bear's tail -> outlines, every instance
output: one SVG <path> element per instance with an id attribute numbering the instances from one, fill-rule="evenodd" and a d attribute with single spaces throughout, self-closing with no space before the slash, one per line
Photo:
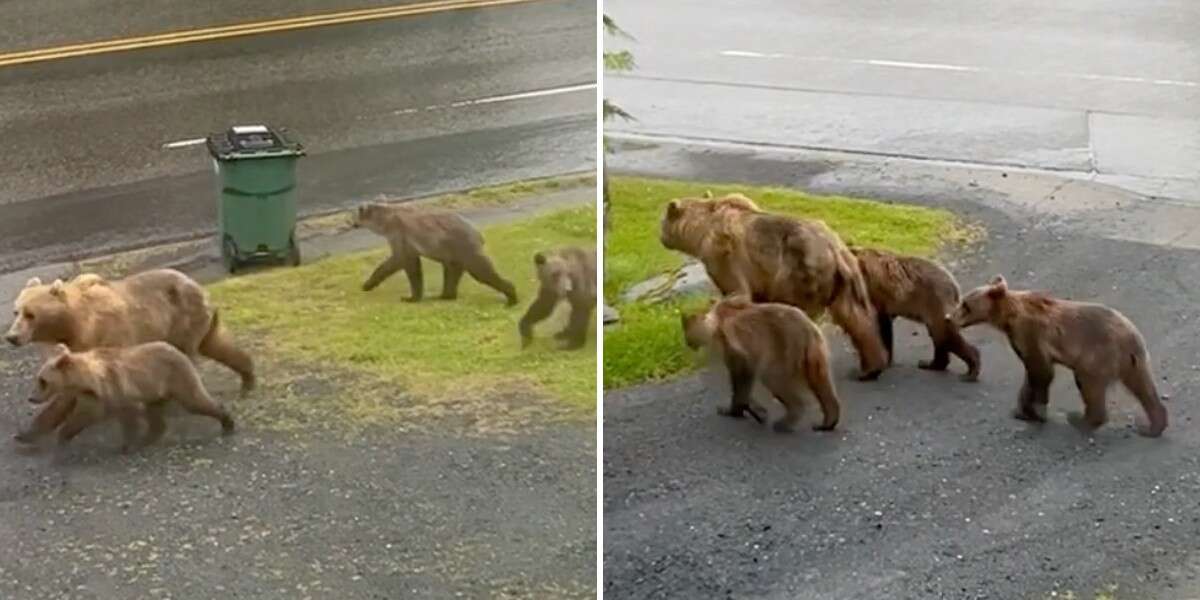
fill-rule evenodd
<path id="1" fill-rule="evenodd" d="M 243 393 L 250 391 L 255 387 L 256 381 L 252 359 L 249 355 L 235 346 L 229 336 L 220 323 L 219 311 L 214 309 L 207 332 L 199 345 L 199 353 L 224 365 L 238 373 L 242 379 L 242 389 Z"/>

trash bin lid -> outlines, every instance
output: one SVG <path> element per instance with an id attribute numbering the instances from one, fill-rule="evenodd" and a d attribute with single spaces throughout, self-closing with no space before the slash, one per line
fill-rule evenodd
<path id="1" fill-rule="evenodd" d="M 290 136 L 290 132 L 284 128 L 275 129 L 265 125 L 239 125 L 231 128 L 222 133 L 210 135 L 207 139 L 207 146 L 213 157 L 219 160 L 230 160 L 279 157 L 286 156 L 301 156 L 305 153 L 302 145 Z"/>

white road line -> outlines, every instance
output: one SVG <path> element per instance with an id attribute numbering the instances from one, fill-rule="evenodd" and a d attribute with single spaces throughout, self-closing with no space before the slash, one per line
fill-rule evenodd
<path id="1" fill-rule="evenodd" d="M 718 53 L 722 56 L 741 58 L 776 59 L 817 62 L 836 62 L 883 67 L 925 70 L 935 70 L 976 73 L 990 73 L 1061 77 L 1086 80 L 1126 83 L 1137 83 L 1153 85 L 1196 88 L 1200 86 L 1200 82 L 1174 79 L 1158 79 L 1129 76 L 1066 72 L 1056 72 L 1029 70 L 1003 69 L 966 65 L 901 61 L 881 59 L 850 58 L 792 55 L 777 53 L 764 53 L 742 50 L 725 50 Z"/>
<path id="2" fill-rule="evenodd" d="M 458 101 L 443 105 L 429 105 L 419 108 L 405 108 L 392 111 L 391 115 L 404 115 L 432 111 L 512 101 L 572 93 L 596 89 L 598 84 L 591 83 L 522 92 L 510 94 Z M 202 137 L 171 142 L 163 144 L 163 148 L 173 149 L 202 144 L 206 142 L 207 138 Z M 361 115 L 355 119 L 362 119 Z"/>
<path id="3" fill-rule="evenodd" d="M 419 108 L 411 108 L 399 109 L 392 112 L 393 115 L 410 114 L 420 112 L 441 110 L 512 101 L 532 98 L 559 95 L 596 89 L 598 84 L 593 83 L 529 91 L 503 95 L 457 101 L 442 105 L 429 105 Z"/>
<path id="4" fill-rule="evenodd" d="M 203 137 L 199 138 L 195 138 L 171 142 L 163 144 L 163 148 L 170 149 L 186 147 L 203 144 L 207 141 L 207 138 Z"/>
<path id="5" fill-rule="evenodd" d="M 849 62 L 860 64 L 918 69 L 959 71 L 978 72 L 980 68 L 955 65 L 932 63 L 924 63 L 897 61 L 870 59 L 862 60 L 858 59 L 854 59 Z"/>

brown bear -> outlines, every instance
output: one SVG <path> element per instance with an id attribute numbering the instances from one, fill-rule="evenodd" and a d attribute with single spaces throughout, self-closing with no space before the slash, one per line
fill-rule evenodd
<path id="1" fill-rule="evenodd" d="M 877 315 L 881 337 L 889 356 L 893 358 L 893 318 L 902 317 L 925 325 L 934 345 L 934 359 L 919 361 L 918 368 L 941 371 L 948 367 L 951 354 L 957 355 L 966 363 L 968 371 L 961 378 L 966 381 L 977 381 L 980 369 L 980 356 L 978 350 L 963 338 L 959 329 L 948 317 L 958 305 L 960 298 L 960 289 L 955 279 L 945 268 L 933 261 L 913 256 L 898 255 L 884 250 L 863 248 L 850 248 L 856 257 Z"/>
<path id="2" fill-rule="evenodd" d="M 567 326 L 554 337 L 565 341 L 563 349 L 576 349 L 585 346 L 590 318 L 597 300 L 596 283 L 596 253 L 595 248 L 565 247 L 533 255 L 539 283 L 539 294 L 520 321 L 518 327 L 523 349 L 531 343 L 533 326 L 548 317 L 559 302 L 565 300 L 569 303 L 571 310 Z"/>
<path id="3" fill-rule="evenodd" d="M 514 285 L 499 275 L 483 250 L 484 241 L 482 235 L 465 219 L 456 213 L 431 208 L 369 203 L 358 207 L 354 227 L 363 227 L 387 239 L 391 249 L 391 255 L 374 270 L 362 287 L 363 291 L 370 291 L 396 272 L 404 269 L 409 281 L 411 295 L 403 300 L 416 303 L 423 298 L 423 280 L 421 256 L 442 263 L 444 270 L 442 299 L 452 300 L 457 297 L 458 286 L 464 271 L 480 282 L 504 294 L 510 307 L 519 302 Z"/>
<path id="4" fill-rule="evenodd" d="M 1013 349 L 1025 367 L 1026 375 L 1014 416 L 1026 421 L 1043 422 L 1055 365 L 1061 364 L 1072 370 L 1085 407 L 1084 414 L 1072 413 L 1068 420 L 1077 427 L 1089 433 L 1107 422 L 1106 391 L 1118 379 L 1138 400 L 1148 417 L 1148 424 L 1139 424 L 1139 432 L 1148 437 L 1158 437 L 1168 425 L 1168 417 L 1155 386 L 1148 352 L 1140 332 L 1124 315 L 1105 305 L 1059 299 L 1037 292 L 1010 290 L 1004 278 L 998 275 L 986 285 L 973 289 L 966 294 L 952 316 L 955 323 L 964 328 L 979 323 L 988 323 L 1006 334 Z"/>
<path id="5" fill-rule="evenodd" d="M 135 444 L 142 416 L 148 420 L 149 427 L 143 443 L 149 444 L 159 440 L 165 430 L 164 409 L 166 400 L 176 400 L 189 412 L 212 417 L 220 422 L 224 433 L 232 433 L 235 424 L 226 410 L 209 396 L 191 359 L 171 344 L 162 341 L 119 348 L 102 348 L 73 354 L 65 344 L 57 344 L 54 355 L 45 362 L 37 374 L 36 391 L 29 401 L 39 404 L 62 397 L 76 398 L 79 404 L 90 404 L 75 410 L 59 432 L 59 440 L 64 444 L 89 425 L 110 416 L 120 419 L 124 435 L 123 451 L 128 451 Z"/>
<path id="6" fill-rule="evenodd" d="M 803 407 L 803 389 L 808 388 L 819 402 L 823 413 L 822 423 L 812 426 L 815 431 L 833 430 L 839 422 L 840 404 L 829 370 L 829 350 L 820 328 L 800 309 L 780 303 L 753 303 L 746 295 L 735 295 L 715 302 L 707 312 L 682 316 L 681 321 L 685 342 L 691 349 L 708 346 L 722 359 L 728 371 L 732 387 L 731 405 L 718 411 L 724 416 L 739 417 L 748 412 L 758 420 L 763 420 L 751 406 L 751 394 L 755 381 L 759 380 L 787 408 L 785 417 L 774 424 L 774 430 L 782 432 L 793 431 L 801 418 Z"/>
<path id="7" fill-rule="evenodd" d="M 734 194 L 710 200 L 691 198 L 675 199 L 668 203 L 661 224 L 660 239 L 664 247 L 696 257 L 703 263 L 710 278 L 723 295 L 744 294 L 756 302 L 778 302 L 798 307 L 815 320 L 828 308 L 834 322 L 849 335 L 860 357 L 860 380 L 876 379 L 888 363 L 888 356 L 879 334 L 877 319 L 855 257 L 836 234 L 821 221 L 798 219 L 764 212 L 745 196 Z"/>
<path id="8" fill-rule="evenodd" d="M 206 291 L 197 283 L 182 273 L 168 268 L 136 274 L 121 280 L 108 281 L 96 274 L 83 274 L 68 282 L 58 281 L 45 285 L 38 278 L 31 279 L 14 302 L 15 318 L 5 338 L 12 345 L 63 343 L 77 353 L 101 347 L 121 347 L 156 341 L 166 341 L 190 357 L 202 355 L 222 363 L 241 375 L 243 391 L 249 391 L 256 383 L 251 357 L 236 347 L 220 323 L 216 309 L 210 307 Z M 75 408 L 75 398 L 64 396 L 49 403 L 34 419 L 29 428 L 17 434 L 18 441 L 31 442 L 57 428 Z"/>

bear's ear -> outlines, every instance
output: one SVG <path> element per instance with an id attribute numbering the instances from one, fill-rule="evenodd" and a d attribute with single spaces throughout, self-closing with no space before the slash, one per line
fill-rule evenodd
<path id="1" fill-rule="evenodd" d="M 1006 294 L 1008 287 L 1005 278 L 1001 275 L 997 275 L 989 282 L 990 288 L 988 294 L 992 297 L 1000 297 Z"/>
<path id="2" fill-rule="evenodd" d="M 50 293 L 56 296 L 61 296 L 64 292 L 65 286 L 64 282 L 60 279 L 56 279 L 51 285 L 50 289 Z"/>
<path id="3" fill-rule="evenodd" d="M 677 199 L 673 199 L 668 203 L 667 208 L 667 217 L 672 218 L 678 216 L 682 209 L 682 203 Z"/>
<path id="4" fill-rule="evenodd" d="M 535 265 L 539 266 L 543 266 L 546 262 L 546 258 L 544 254 L 540 252 L 534 254 L 534 261 Z"/>
<path id="5" fill-rule="evenodd" d="M 53 352 L 55 356 L 59 356 L 63 355 L 70 354 L 70 350 L 68 346 L 62 343 L 57 343 L 53 348 Z"/>
<path id="6" fill-rule="evenodd" d="M 34 277 L 26 281 L 25 288 L 30 288 L 42 285 L 42 280 L 38 277 Z"/>
<path id="7" fill-rule="evenodd" d="M 73 364 L 73 359 L 71 354 L 68 352 L 58 356 L 54 360 L 53 367 L 60 370 L 68 368 Z"/>

